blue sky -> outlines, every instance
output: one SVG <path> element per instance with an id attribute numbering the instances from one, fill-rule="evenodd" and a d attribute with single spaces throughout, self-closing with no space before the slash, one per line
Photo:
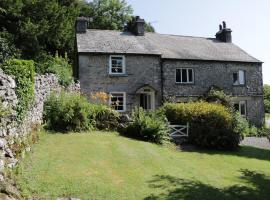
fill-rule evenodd
<path id="1" fill-rule="evenodd" d="M 263 67 L 264 84 L 270 84 L 270 0 L 225 0 L 221 1 L 213 0 L 126 0 L 133 7 L 135 15 L 138 15 L 152 23 L 158 33 L 199 36 L 206 37 L 214 37 L 218 29 L 218 25 L 223 21 L 227 21 L 227 27 L 232 28 L 232 39 L 235 44 L 239 46 L 253 56 L 264 62 Z"/>

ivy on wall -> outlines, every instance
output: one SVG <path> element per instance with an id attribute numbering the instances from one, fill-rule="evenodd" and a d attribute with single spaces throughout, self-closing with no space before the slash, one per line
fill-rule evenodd
<path id="1" fill-rule="evenodd" d="M 16 88 L 16 93 L 19 101 L 17 107 L 18 120 L 22 120 L 25 116 L 25 115 L 28 110 L 29 106 L 34 98 L 34 89 L 35 81 L 34 83 L 35 72 L 35 68 L 34 61 L 30 60 L 11 59 L 2 64 L 1 67 L 6 74 L 14 76 L 16 83 L 17 87 Z"/>

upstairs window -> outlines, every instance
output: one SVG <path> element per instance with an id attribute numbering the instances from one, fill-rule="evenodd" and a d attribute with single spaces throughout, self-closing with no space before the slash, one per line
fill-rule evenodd
<path id="1" fill-rule="evenodd" d="M 243 116 L 246 116 L 247 112 L 246 114 L 246 101 L 241 101 L 237 103 L 234 103 L 234 109 L 240 113 L 242 117 Z"/>
<path id="2" fill-rule="evenodd" d="M 110 100 L 109 102 L 112 108 L 113 108 L 117 111 L 122 112 L 124 112 L 126 108 L 126 96 L 124 92 L 114 92 L 110 93 Z"/>
<path id="3" fill-rule="evenodd" d="M 111 57 L 110 55 L 109 68 L 109 74 L 125 74 L 125 57 L 123 56 L 112 55 Z"/>
<path id="4" fill-rule="evenodd" d="M 176 83 L 194 83 L 194 76 L 193 69 L 187 68 L 182 68 L 180 69 L 176 69 Z"/>
<path id="5" fill-rule="evenodd" d="M 237 72 L 233 73 L 233 85 L 245 85 L 245 71 L 241 70 L 240 70 Z"/>

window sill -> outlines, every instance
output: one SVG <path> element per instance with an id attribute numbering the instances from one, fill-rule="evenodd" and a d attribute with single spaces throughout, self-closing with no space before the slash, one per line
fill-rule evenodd
<path id="1" fill-rule="evenodd" d="M 108 74 L 109 77 L 127 77 L 129 75 L 125 74 Z"/>
<path id="2" fill-rule="evenodd" d="M 233 84 L 233 87 L 246 87 L 246 84 Z"/>
<path id="3" fill-rule="evenodd" d="M 175 85 L 194 85 L 194 82 L 190 83 L 180 83 L 176 82 Z"/>

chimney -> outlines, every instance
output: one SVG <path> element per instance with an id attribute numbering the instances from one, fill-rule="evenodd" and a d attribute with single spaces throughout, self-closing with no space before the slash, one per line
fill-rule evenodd
<path id="1" fill-rule="evenodd" d="M 78 17 L 76 21 L 76 32 L 79 33 L 86 33 L 86 32 L 88 25 L 88 20 L 89 22 L 88 18 L 84 17 Z"/>
<path id="2" fill-rule="evenodd" d="M 216 39 L 222 42 L 229 43 L 233 42 L 232 41 L 232 37 L 231 34 L 232 30 L 226 27 L 226 22 L 224 21 L 222 22 L 223 26 L 221 25 L 219 25 L 219 30 L 216 34 Z"/>
<path id="3" fill-rule="evenodd" d="M 140 18 L 141 17 L 137 16 L 136 17 L 132 19 L 133 20 L 129 22 L 128 25 L 128 30 L 135 34 L 137 36 L 144 36 L 145 30 L 145 20 Z"/>

